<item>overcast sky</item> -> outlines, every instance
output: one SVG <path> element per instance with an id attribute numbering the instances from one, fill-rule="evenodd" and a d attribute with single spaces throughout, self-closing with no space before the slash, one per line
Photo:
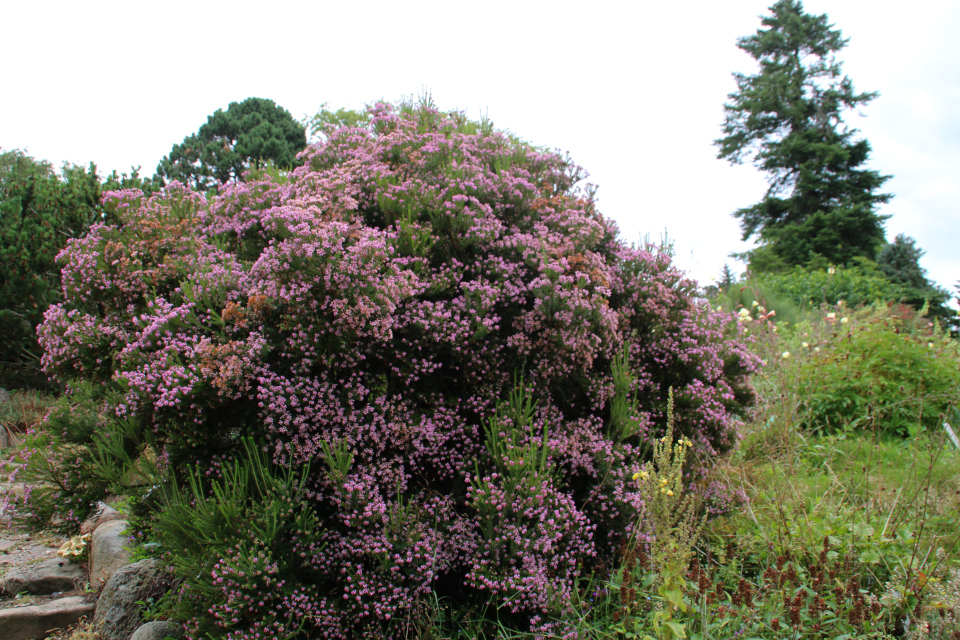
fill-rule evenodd
<path id="1" fill-rule="evenodd" d="M 102 174 L 139 165 L 148 176 L 176 142 L 197 131 L 213 111 L 249 97 L 271 98 L 298 118 L 314 114 L 321 105 L 358 108 L 381 97 L 392 102 L 428 88 L 441 109 L 461 109 L 475 118 L 485 111 L 495 124 L 535 144 L 568 152 L 597 185 L 600 208 L 631 242 L 667 231 L 675 243 L 678 263 L 705 284 L 718 275 L 731 252 L 746 250 L 733 211 L 761 200 L 766 188 L 765 177 L 750 166 L 732 167 L 714 156 L 727 95 L 736 89 L 731 72 L 754 73 L 754 61 L 734 46 L 737 38 L 755 31 L 772 0 L 689 0 L 685 2 L 532 1 L 442 2 L 203 2 L 48 2 L 6 2 L 0 10 L 5 59 L 0 107 L 0 149 L 19 148 L 55 164 L 95 162 Z M 932 279 L 952 289 L 960 274 L 960 1 L 950 0 L 806 0 L 809 13 L 825 13 L 850 41 L 840 58 L 858 91 L 880 91 L 881 97 L 848 119 L 874 147 L 869 167 L 892 176 L 885 189 L 896 197 L 880 211 L 889 216 L 886 235 L 909 234 L 928 254 L 920 261 Z"/>

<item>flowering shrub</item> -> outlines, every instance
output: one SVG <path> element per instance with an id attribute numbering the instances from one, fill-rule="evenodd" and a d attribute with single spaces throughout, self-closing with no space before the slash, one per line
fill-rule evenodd
<path id="1" fill-rule="evenodd" d="M 939 431 L 944 420 L 953 421 L 960 402 L 960 354 L 955 341 L 924 317 L 901 305 L 877 305 L 856 310 L 841 305 L 824 312 L 821 318 L 798 324 L 789 340 L 796 363 L 796 388 L 802 392 L 806 426 L 833 431 L 846 428 L 875 428 L 883 432 L 903 437 L 916 437 L 921 430 Z M 782 357 L 790 357 L 791 351 L 785 351 Z"/>
<path id="2" fill-rule="evenodd" d="M 522 630 L 539 628 L 565 609 L 579 574 L 606 564 L 631 532 L 642 505 L 633 476 L 665 429 L 668 388 L 675 390 L 676 437 L 688 438 L 701 465 L 736 442 L 738 417 L 754 398 L 746 379 L 758 362 L 739 341 L 736 321 L 695 300 L 696 286 L 673 267 L 667 254 L 622 243 L 614 225 L 597 213 L 592 190 L 579 185 L 584 174 L 568 158 L 538 150 L 457 114 L 445 115 L 428 106 L 377 104 L 362 127 L 340 128 L 300 155 L 301 165 L 283 178 L 262 172 L 223 187 L 212 202 L 176 183 L 149 199 L 132 190 L 110 193 L 105 200 L 123 224 L 96 226 L 62 253 L 65 302 L 50 309 L 40 331 L 47 371 L 67 381 L 83 379 L 113 387 L 122 395 L 109 409 L 119 418 L 138 417 L 155 442 L 154 456 L 172 479 L 198 469 L 213 481 L 223 473 L 222 459 L 244 461 L 239 439 L 250 436 L 275 465 L 298 468 L 311 463 L 294 509 L 307 508 L 319 524 L 310 537 L 289 526 L 275 544 L 300 551 L 282 562 L 253 541 L 242 519 L 201 546 L 167 545 L 189 588 L 200 564 L 220 581 L 203 592 L 213 600 L 191 613 L 224 622 L 208 632 L 246 639 L 266 630 L 268 622 L 243 624 L 245 550 L 259 548 L 265 568 L 251 584 L 284 584 L 271 601 L 288 614 L 270 614 L 270 634 L 309 637 L 387 636 L 408 633 L 433 592 Z M 300 615 L 303 628 L 283 627 Z M 167 497 L 172 505 L 203 504 Z"/>

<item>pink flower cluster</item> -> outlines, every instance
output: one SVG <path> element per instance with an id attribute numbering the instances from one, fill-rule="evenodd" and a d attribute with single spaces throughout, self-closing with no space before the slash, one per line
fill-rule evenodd
<path id="1" fill-rule="evenodd" d="M 636 521 L 642 503 L 628 481 L 665 425 L 668 388 L 675 390 L 677 434 L 691 438 L 703 464 L 736 441 L 738 417 L 754 400 L 746 378 L 759 364 L 738 339 L 737 323 L 696 300 L 696 289 L 661 251 L 624 244 L 614 224 L 600 215 L 580 169 L 563 157 L 430 109 L 378 104 L 367 127 L 339 129 L 300 155 L 302 165 L 280 180 L 261 173 L 224 187 L 210 203 L 177 183 L 149 200 L 136 192 L 107 194 L 124 224 L 97 227 L 62 252 L 65 302 L 50 309 L 40 332 L 48 372 L 65 379 L 88 378 L 116 386 L 127 394 L 116 412 L 146 415 L 175 474 L 179 464 L 204 466 L 235 451 L 239 436 L 253 435 L 279 464 L 312 463 L 308 499 L 323 523 L 323 545 L 302 551 L 301 590 L 288 587 L 285 606 L 306 616 L 305 637 L 316 637 L 309 624 L 374 635 L 394 633 L 421 611 L 431 591 L 480 608 L 488 601 L 528 629 L 563 610 L 579 575 L 608 562 Z M 546 432 L 543 474 L 506 482 L 490 452 L 488 428 L 520 375 L 535 403 L 532 435 Z M 614 359 L 625 352 L 630 371 L 635 431 L 622 438 L 610 424 Z M 333 472 L 323 452 L 336 444 L 349 447 L 353 460 L 344 478 Z M 247 603 L 225 599 L 209 613 L 226 620 Z M 232 581 L 227 556 L 215 567 L 219 580 Z M 520 434 L 510 447 L 531 446 L 536 436 Z"/>

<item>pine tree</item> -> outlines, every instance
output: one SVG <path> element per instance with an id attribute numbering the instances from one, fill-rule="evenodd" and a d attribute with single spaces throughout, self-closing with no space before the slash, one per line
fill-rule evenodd
<path id="1" fill-rule="evenodd" d="M 769 190 L 761 202 L 733 213 L 740 221 L 744 240 L 757 235 L 760 246 L 748 255 L 752 270 L 767 270 L 790 266 L 824 266 L 828 264 L 851 264 L 861 257 L 873 260 L 884 241 L 883 216 L 877 215 L 877 206 L 888 201 L 892 195 L 876 193 L 889 177 L 864 168 L 871 150 L 868 141 L 855 139 L 856 130 L 844 125 L 843 112 L 869 103 L 877 93 L 856 93 L 851 80 L 842 75 L 836 55 L 849 42 L 827 22 L 827 15 L 806 15 L 799 0 L 781 0 L 770 7 L 771 15 L 762 18 L 763 29 L 739 39 L 737 45 L 759 62 L 760 72 L 754 75 L 734 74 L 738 88 L 725 106 L 724 137 L 715 141 L 719 157 L 737 165 L 747 160 L 769 175 Z"/>
<path id="2" fill-rule="evenodd" d="M 942 324 L 953 331 L 957 330 L 957 313 L 949 307 L 951 295 L 948 291 L 938 286 L 927 278 L 926 271 L 919 263 L 920 259 L 926 252 L 917 246 L 914 239 L 903 234 L 898 234 L 893 243 L 886 245 L 880 252 L 877 259 L 878 266 L 886 278 L 903 289 L 903 295 L 900 301 L 917 309 L 921 309 L 926 305 L 930 317 L 940 320 Z"/>
<path id="3" fill-rule="evenodd" d="M 162 158 L 153 181 L 161 187 L 171 180 L 178 180 L 198 190 L 207 190 L 233 179 L 239 179 L 246 169 L 259 166 L 265 161 L 271 161 L 281 168 L 289 168 L 294 164 L 296 155 L 307 146 L 305 127 L 296 121 L 288 111 L 268 99 L 249 98 L 239 103 L 230 103 L 226 112 L 218 109 L 196 133 L 189 136 L 180 144 L 174 145 L 169 155 Z"/>
<path id="4" fill-rule="evenodd" d="M 725 263 L 721 271 L 720 277 L 718 281 L 718 284 L 721 290 L 725 291 L 737 281 L 737 279 L 733 272 L 727 263 Z"/>

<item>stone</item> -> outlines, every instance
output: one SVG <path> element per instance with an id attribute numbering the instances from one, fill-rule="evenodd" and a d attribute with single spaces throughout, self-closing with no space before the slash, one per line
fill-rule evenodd
<path id="1" fill-rule="evenodd" d="M 137 602 L 160 598 L 172 585 L 172 576 L 164 572 L 156 560 L 148 558 L 118 569 L 110 578 L 104 587 L 99 597 L 94 616 L 94 627 L 98 632 L 101 640 L 128 640 L 131 636 L 142 624 L 141 606 Z"/>
<path id="2" fill-rule="evenodd" d="M 10 437 L 7 429 L 4 425 L 0 424 L 0 449 L 6 449 L 12 446 Z"/>
<path id="3" fill-rule="evenodd" d="M 90 587 L 95 590 L 103 586 L 116 571 L 128 563 L 130 552 L 127 546 L 130 542 L 125 533 L 129 523 L 125 520 L 114 520 L 98 527 L 93 533 L 90 545 L 90 559 L 91 563 L 90 576 Z"/>
<path id="4" fill-rule="evenodd" d="M 55 555 L 59 548 L 24 543 L 21 539 L 5 549 L 0 553 L 0 569 L 10 566 L 21 565 L 30 562 L 42 559 L 49 559 Z"/>
<path id="5" fill-rule="evenodd" d="M 82 617 L 93 615 L 96 604 L 81 596 L 73 596 L 52 601 L 45 604 L 11 608 L 0 610 L 0 630 L 3 640 L 31 640 L 45 637 L 50 630 L 64 628 L 77 623 Z"/>
<path id="6" fill-rule="evenodd" d="M 83 582 L 85 577 L 83 569 L 79 564 L 71 563 L 67 559 L 58 557 L 31 564 L 16 566 L 6 573 L 0 584 L 7 595 L 12 596 L 24 592 L 35 595 L 49 595 L 59 591 L 71 591 Z"/>
<path id="7" fill-rule="evenodd" d="M 143 625 L 136 630 L 129 640 L 163 640 L 168 637 L 180 640 L 185 637 L 183 629 L 181 625 L 176 623 L 164 621 L 153 621 Z"/>
<path id="8" fill-rule="evenodd" d="M 83 523 L 81 524 L 80 531 L 81 535 L 92 533 L 100 526 L 109 522 L 123 519 L 123 515 L 116 510 L 102 502 L 99 502 L 95 513 Z"/>
<path id="9" fill-rule="evenodd" d="M 9 403 L 11 400 L 10 394 L 4 389 L 0 388 L 0 404 Z"/>

